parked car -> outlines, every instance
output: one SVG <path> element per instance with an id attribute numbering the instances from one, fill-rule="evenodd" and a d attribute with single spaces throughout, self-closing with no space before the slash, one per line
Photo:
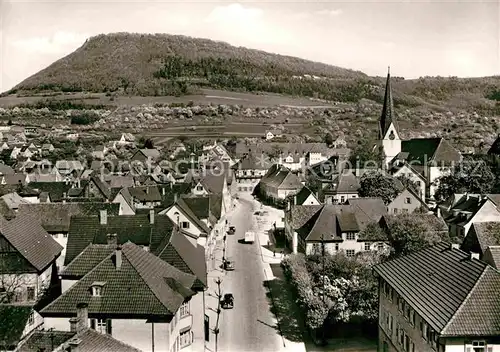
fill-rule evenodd
<path id="1" fill-rule="evenodd" d="M 224 262 L 224 269 L 227 271 L 233 271 L 234 269 L 234 261 L 230 258 L 226 258 Z"/>
<path id="2" fill-rule="evenodd" d="M 234 308 L 234 298 L 232 294 L 230 293 L 226 293 L 223 298 L 221 302 L 221 307 L 224 309 L 230 309 Z"/>
<path id="3" fill-rule="evenodd" d="M 231 234 L 235 234 L 236 231 L 235 226 L 230 226 L 229 231 L 228 229 L 228 234 L 233 235 Z"/>

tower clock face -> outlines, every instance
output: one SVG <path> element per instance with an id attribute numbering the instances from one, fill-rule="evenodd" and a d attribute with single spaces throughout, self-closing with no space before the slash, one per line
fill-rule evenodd
<path id="1" fill-rule="evenodd" d="M 389 139 L 392 140 L 396 139 L 395 138 L 395 135 L 393 131 L 392 130 L 389 136 Z"/>

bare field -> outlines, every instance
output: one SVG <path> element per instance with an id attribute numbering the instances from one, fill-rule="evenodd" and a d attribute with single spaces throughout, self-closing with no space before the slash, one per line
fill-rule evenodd
<path id="1" fill-rule="evenodd" d="M 152 105 L 156 103 L 187 103 L 191 101 L 195 104 L 202 105 L 214 104 L 241 105 L 249 107 L 257 107 L 276 106 L 280 105 L 294 107 L 331 107 L 332 105 L 320 103 L 306 98 L 291 97 L 272 94 L 258 94 L 234 92 L 206 89 L 203 89 L 201 95 L 189 95 L 181 97 L 165 96 L 151 97 L 129 96 L 116 96 L 113 101 L 103 93 L 81 93 L 63 94 L 55 96 L 37 96 L 23 97 L 9 96 L 0 98 L 0 107 L 8 107 L 26 103 L 34 103 L 37 101 L 46 99 L 67 100 L 82 100 L 86 103 L 91 104 L 99 104 L 121 106 Z"/>

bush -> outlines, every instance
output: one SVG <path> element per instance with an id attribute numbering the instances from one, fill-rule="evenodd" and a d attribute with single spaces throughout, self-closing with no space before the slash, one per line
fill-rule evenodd
<path id="1" fill-rule="evenodd" d="M 86 112 L 79 114 L 71 117 L 71 124 L 80 125 L 87 125 L 92 124 L 99 120 L 99 116 L 95 114 L 94 114 Z"/>

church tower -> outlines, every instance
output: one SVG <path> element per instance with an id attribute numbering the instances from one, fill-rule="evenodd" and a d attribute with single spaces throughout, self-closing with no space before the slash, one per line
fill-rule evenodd
<path id="1" fill-rule="evenodd" d="M 385 156 L 385 167 L 401 152 L 401 140 L 397 129 L 397 125 L 392 96 L 390 76 L 390 67 L 388 70 L 383 107 L 379 125 L 379 140 Z"/>

